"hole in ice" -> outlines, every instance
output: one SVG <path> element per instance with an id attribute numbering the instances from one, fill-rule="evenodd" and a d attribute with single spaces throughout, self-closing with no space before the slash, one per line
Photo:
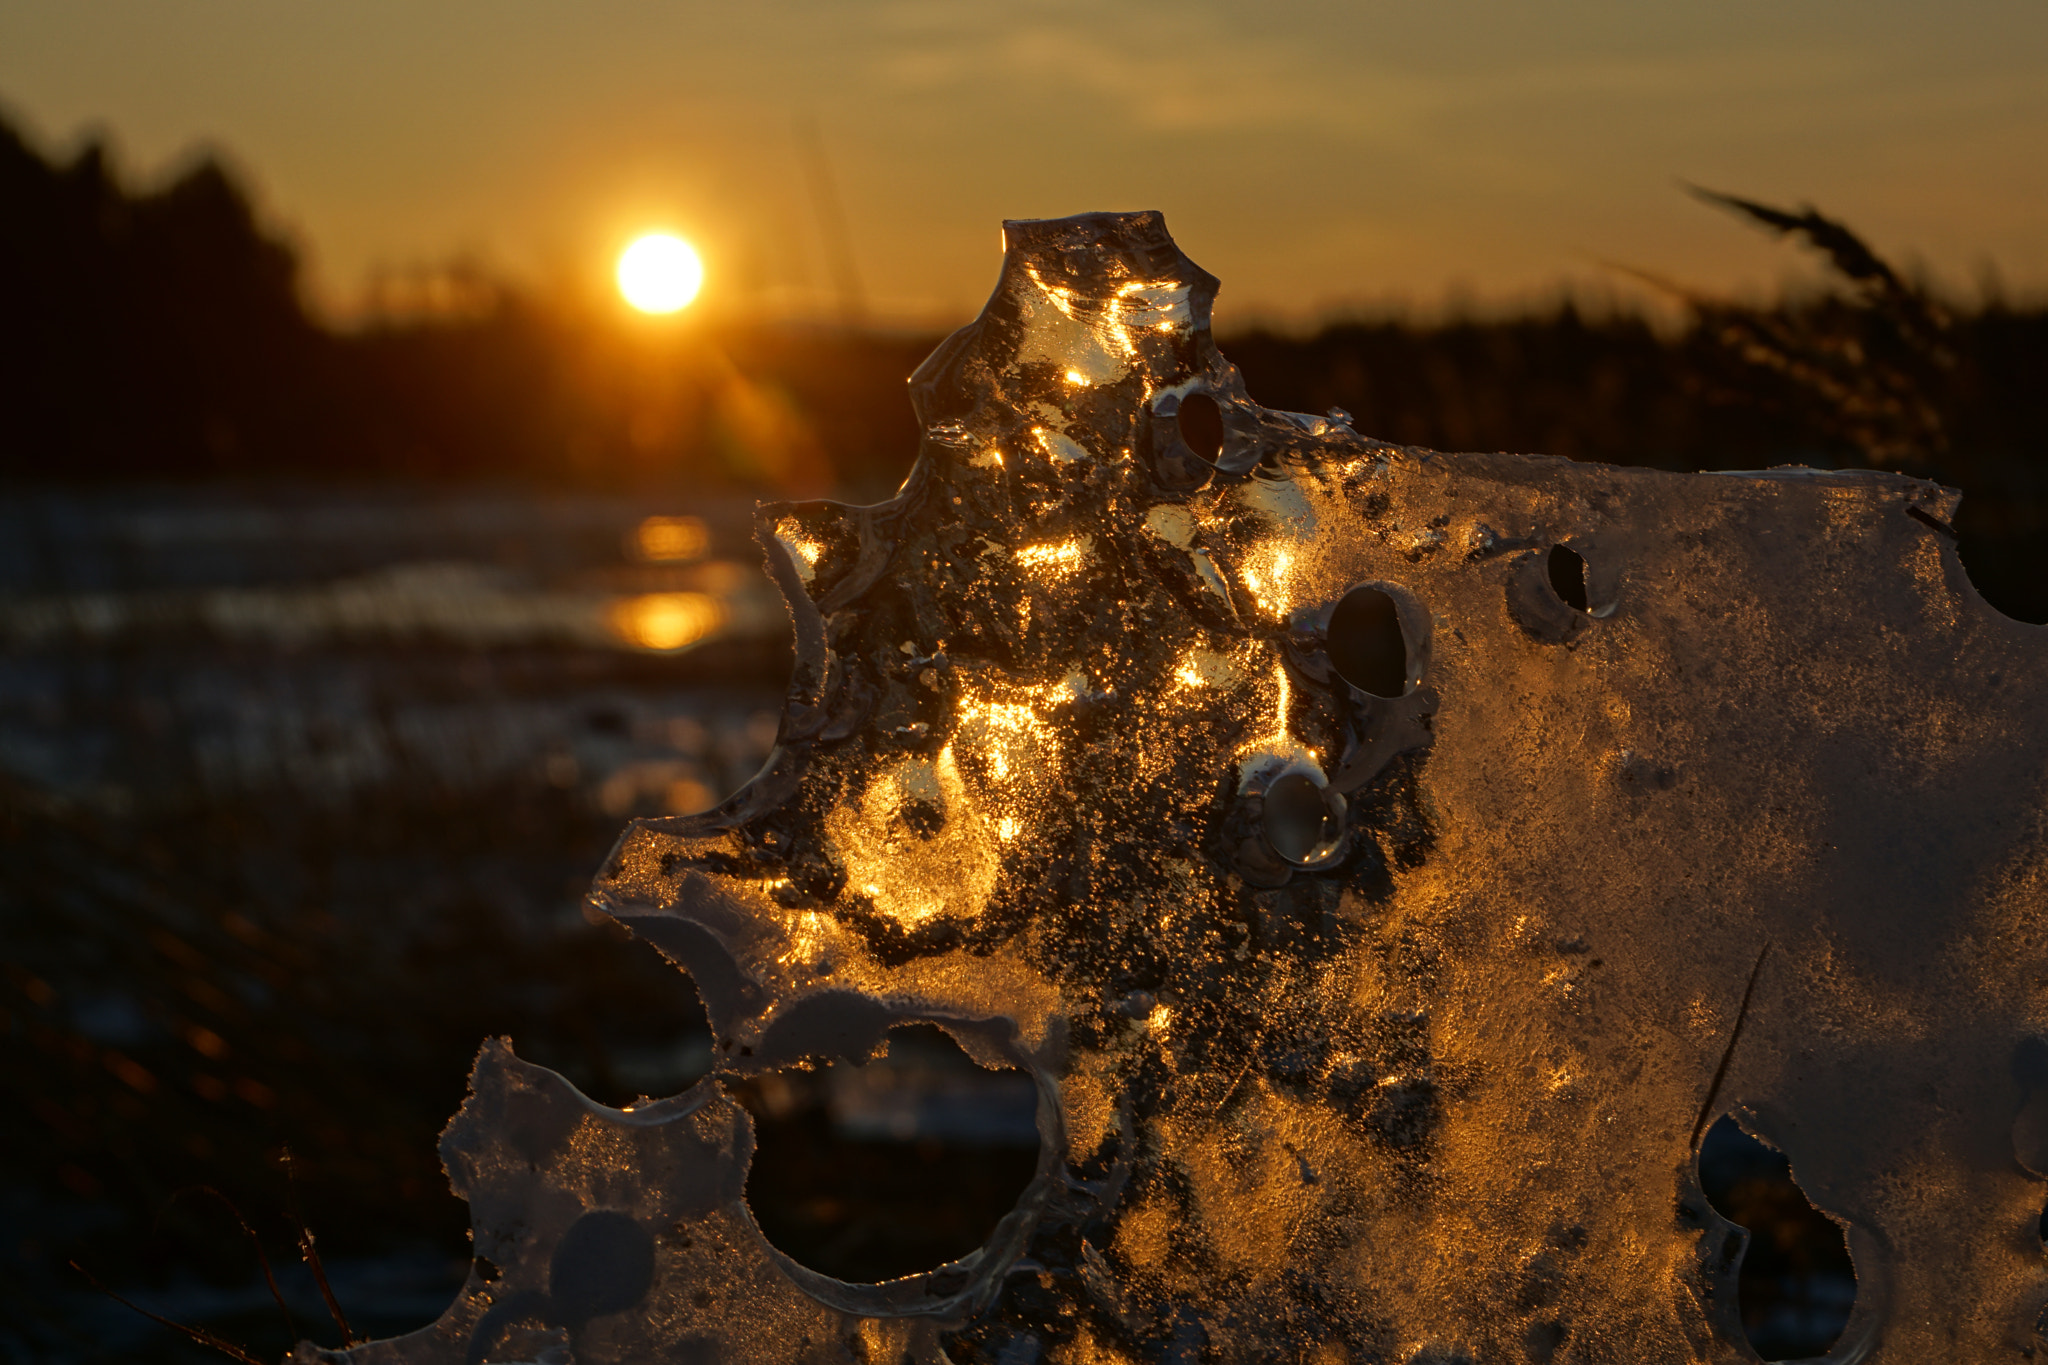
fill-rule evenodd
<path id="1" fill-rule="evenodd" d="M 846 1282 L 873 1283 L 934 1269 L 977 1249 L 1015 1206 L 1037 1170 L 1036 1086 L 1024 1071 L 983 1069 L 934 1025 L 909 1025 L 890 1030 L 887 1055 L 861 1065 L 838 1060 L 811 1070 L 789 1069 L 736 1084 L 733 1088 L 755 1119 L 757 1147 L 746 1185 L 748 1203 L 768 1240 L 800 1264 Z"/>
<path id="2" fill-rule="evenodd" d="M 1925 513 L 1915 516 L 1935 534 L 1954 537 L 1954 549 L 1972 585 L 1991 607 L 2012 619 L 2031 624 L 2048 624 L 2048 578 L 2038 568 L 2048 544 L 2048 528 L 2035 520 L 2015 516 L 2010 503 L 1979 498 L 1966 498 L 1957 510 L 1952 525 L 1946 526 Z"/>
<path id="3" fill-rule="evenodd" d="M 1751 1236 L 1739 1272 L 1739 1302 L 1745 1336 L 1758 1355 L 1770 1362 L 1823 1355 L 1841 1335 L 1856 1298 L 1856 1280 L 1842 1228 L 1813 1206 L 1792 1176 L 1787 1157 L 1747 1134 L 1731 1118 L 1723 1117 L 1708 1131 L 1699 1151 L 1698 1166 L 1702 1189 L 1722 1216 L 1746 1229 Z"/>
<path id="4" fill-rule="evenodd" d="M 1362 691 L 1385 698 L 1400 697 L 1406 690 L 1408 663 L 1407 643 L 1395 602 L 1384 590 L 1362 585 L 1349 591 L 1332 612 L 1326 635 L 1326 653 L 1342 678 Z"/>
<path id="5" fill-rule="evenodd" d="M 1177 422 L 1179 434 L 1189 449 L 1212 465 L 1221 455 L 1225 434 L 1221 410 L 1214 398 L 1204 393 L 1194 392 L 1184 396 L 1179 404 Z"/>
<path id="6" fill-rule="evenodd" d="M 1585 575 L 1586 565 L 1582 555 L 1562 544 L 1552 546 L 1547 559 L 1547 572 L 1549 584 L 1563 602 L 1577 612 L 1586 613 L 1589 609 Z"/>
<path id="7" fill-rule="evenodd" d="M 655 1265 L 654 1238 L 642 1224 L 623 1212 L 599 1209 L 583 1215 L 569 1228 L 556 1249 L 550 1266 L 549 1289 L 553 1319 L 568 1327 L 628 1309 L 641 1302 L 652 1285 Z"/>
<path id="8" fill-rule="evenodd" d="M 1267 842 L 1280 858 L 1297 865 L 1305 865 L 1330 853 L 1342 827 L 1326 800 L 1326 792 L 1303 773 L 1293 772 L 1280 777 L 1265 791 L 1263 819 Z"/>

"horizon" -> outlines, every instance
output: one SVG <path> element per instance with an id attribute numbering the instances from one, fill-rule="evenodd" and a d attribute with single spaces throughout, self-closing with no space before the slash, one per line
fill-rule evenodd
<path id="1" fill-rule="evenodd" d="M 1601 263 L 1619 262 L 1724 294 L 1759 298 L 1813 276 L 1796 251 L 1690 201 L 1681 180 L 1789 206 L 1811 203 L 1954 294 L 1993 274 L 2018 298 L 2048 287 L 2048 11 L 2013 0 L 1978 0 L 1958 12 L 1826 0 L 1783 14 L 1761 5 L 1641 12 L 1580 0 L 1532 16 L 1477 3 L 1366 13 L 1308 0 L 1252 18 L 1223 7 L 1134 7 L 1089 19 L 1067 4 L 996 13 L 893 4 L 854 13 L 803 0 L 752 12 L 657 10 L 620 0 L 576 12 L 452 2 L 425 13 L 381 1 L 341 19 L 310 9 L 114 0 L 87 13 L 47 0 L 25 0 L 0 17 L 0 107 L 42 153 L 67 158 L 95 134 L 109 142 L 124 183 L 154 184 L 206 151 L 223 157 L 302 253 L 308 298 L 332 319 L 360 315 L 372 281 L 467 261 L 532 293 L 596 293 L 624 242 L 644 231 L 677 231 L 706 256 L 705 311 L 788 319 L 865 318 L 924 331 L 972 318 L 994 279 L 998 221 L 1140 206 L 1162 210 L 1186 251 L 1224 282 L 1220 328 L 1297 327 L 1353 317 L 1528 311 L 1567 294 L 1655 306 Z"/>
<path id="2" fill-rule="evenodd" d="M 807 310 L 749 308 L 731 296 L 652 318 L 627 305 L 601 270 L 526 279 L 465 252 L 374 272 L 351 297 L 338 297 L 319 280 L 317 248 L 268 197 L 260 169 L 219 143 L 199 143 L 146 172 L 128 163 L 118 138 L 103 126 L 89 125 L 61 147 L 44 137 L 0 96 L 0 128 L 8 128 L 48 165 L 62 168 L 95 151 L 116 188 L 132 198 L 159 194 L 208 163 L 220 168 L 249 200 L 259 231 L 291 250 L 298 268 L 301 300 L 314 322 L 340 332 L 478 315 L 482 300 L 513 296 L 560 314 L 605 321 L 612 327 L 716 329 L 729 326 L 858 333 L 880 338 L 939 339 L 979 316 L 981 304 L 959 312 L 914 314 L 869 311 L 850 323 L 837 300 L 823 295 Z M 1673 288 L 1659 288 L 1650 277 L 1689 289 L 1695 282 L 1605 260 L 1597 272 L 1556 276 L 1492 295 L 1476 293 L 1465 280 L 1449 280 L 1435 296 L 1393 293 L 1329 302 L 1313 310 L 1253 306 L 1234 311 L 1219 297 L 1217 335 L 1269 334 L 1301 338 L 1348 327 L 1442 328 L 1554 317 L 1569 310 L 1589 320 L 1640 319 L 1662 334 L 1677 334 L 1690 325 L 1692 312 Z M 1727 303 L 1766 308 L 1827 296 L 1841 283 L 1811 246 L 1759 231 L 1758 225 L 1689 194 L 1696 210 L 1765 245 L 1778 268 L 1766 278 L 1738 280 L 1717 298 Z M 1931 275 L 1924 260 L 1911 253 L 1893 264 L 1933 296 L 1965 310 L 1995 304 L 2027 309 L 2048 306 L 2048 279 L 2020 288 L 1994 268 L 1966 282 Z M 992 288 L 1001 267 L 1001 251 L 990 252 L 989 281 Z"/>

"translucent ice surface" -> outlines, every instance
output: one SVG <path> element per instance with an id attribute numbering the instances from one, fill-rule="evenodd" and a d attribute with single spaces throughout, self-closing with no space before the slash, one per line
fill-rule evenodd
<path id="1" fill-rule="evenodd" d="M 687 1094 L 615 1112 L 489 1043 L 442 1153 L 474 1220 L 478 1268 L 445 1319 L 414 1336 L 301 1360 L 625 1362 L 1743 1361 L 1742 1232 L 1702 1191 L 1699 1145 L 1724 1115 L 1787 1159 L 1799 1193 L 1842 1230 L 1857 1282 L 1833 1360 L 2015 1360 L 2035 1349 L 2048 1278 L 2038 1232 L 2048 1161 L 2048 632 L 2004 619 L 1975 596 L 1945 533 L 1956 495 L 1899 475 L 1798 471 L 1702 476 L 1389 447 L 1327 417 L 1261 409 L 1210 340 L 1211 279 L 1143 212 L 1006 224 L 1003 276 L 983 316 L 942 345 L 911 381 L 924 444 L 894 502 L 764 507 L 760 540 L 793 617 L 799 656 L 773 757 L 754 781 L 712 812 L 633 823 L 596 881 L 591 900 L 695 977 L 716 1034 L 716 1073 Z M 893 1025 L 935 1023 L 982 1065 L 1024 1072 L 1036 1089 L 1037 1173 L 977 1251 L 907 1278 L 855 1285 L 804 1268 L 765 1239 L 744 1198 L 754 1130 L 727 1083 L 875 1053 Z M 888 1122 L 897 1101 L 866 1097 L 846 1110 Z"/>

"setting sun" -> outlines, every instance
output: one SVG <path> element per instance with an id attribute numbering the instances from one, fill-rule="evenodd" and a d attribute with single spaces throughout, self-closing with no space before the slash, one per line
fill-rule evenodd
<path id="1" fill-rule="evenodd" d="M 703 265 L 693 246 L 672 234 L 656 233 L 643 236 L 633 241 L 619 257 L 616 274 L 619 291 L 629 305 L 649 314 L 671 314 L 689 305 L 697 295 L 703 282 Z"/>

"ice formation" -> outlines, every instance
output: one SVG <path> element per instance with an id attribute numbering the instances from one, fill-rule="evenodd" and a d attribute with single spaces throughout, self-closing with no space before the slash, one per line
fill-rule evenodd
<path id="1" fill-rule="evenodd" d="M 1812 1201 L 1846 1226 L 1859 1294 L 1833 1360 L 1984 1361 L 2032 1356 L 2048 1281 L 2038 1224 L 2048 1169 L 2048 632 L 2000 617 L 1971 590 L 1951 543 L 1952 491 L 1896 475 L 1799 470 L 1697 475 L 1391 447 L 1326 417 L 1261 409 L 1210 338 L 1215 281 L 1184 256 L 1152 212 L 1006 224 L 1002 279 L 981 317 L 940 346 L 910 383 L 924 442 L 898 498 L 871 508 L 812 503 L 764 507 L 760 540 L 794 619 L 799 657 L 773 758 L 752 783 L 709 814 L 635 822 L 600 874 L 591 899 L 696 978 L 728 1077 L 872 1051 L 892 1023 L 935 1021 L 983 1062 L 1027 1068 L 1039 1090 L 1039 1174 L 980 1251 L 923 1275 L 870 1286 L 828 1280 L 768 1244 L 744 1203 L 751 1124 L 716 1075 L 684 1094 L 617 1112 L 489 1043 L 442 1152 L 473 1217 L 478 1270 L 441 1322 L 405 1338 L 300 1359 L 382 1364 L 677 1362 L 1746 1361 L 1734 1285 L 1744 1235 L 1707 1205 L 1694 1166 L 1701 1133 L 1724 1112 L 1787 1154 Z"/>

